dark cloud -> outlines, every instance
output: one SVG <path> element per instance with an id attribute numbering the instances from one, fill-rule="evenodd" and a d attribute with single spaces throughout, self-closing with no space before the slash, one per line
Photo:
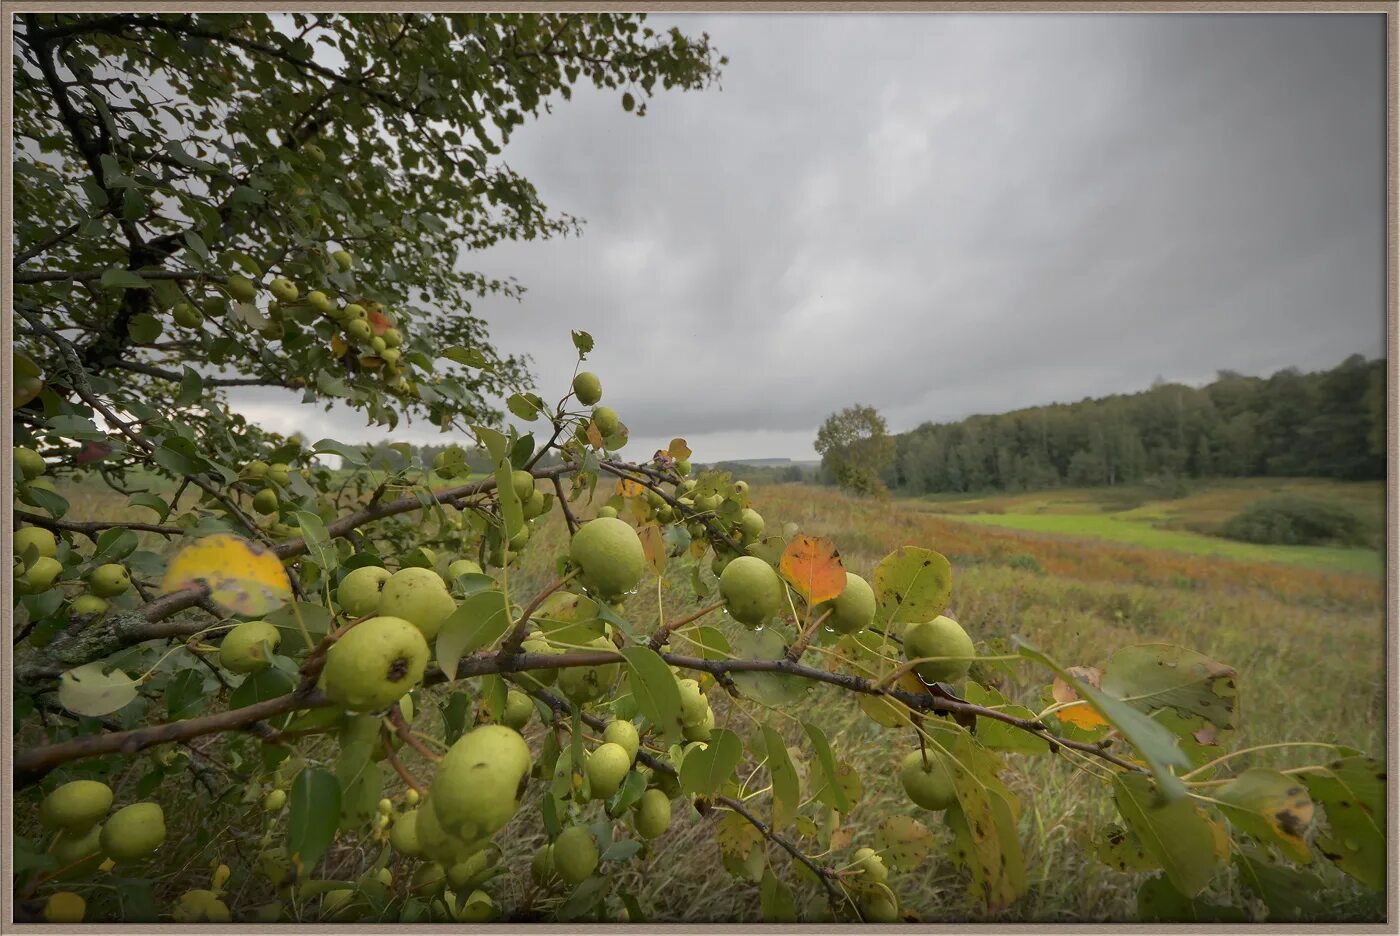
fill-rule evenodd
<path id="1" fill-rule="evenodd" d="M 666 17 L 690 32 L 707 31 L 730 60 L 721 90 L 659 97 L 644 120 L 624 113 L 615 95 L 585 92 L 520 133 L 506 153 L 510 164 L 535 180 L 548 204 L 588 221 L 581 238 L 504 246 L 464 260 L 495 275 L 516 275 L 529 289 L 521 303 L 487 300 L 479 307 L 501 349 L 532 354 L 543 391 L 561 391 L 572 368 L 571 327 L 589 330 L 599 345 L 590 362 L 644 454 L 675 433 L 688 437 L 701 457 L 812 456 L 810 443 L 824 415 L 854 401 L 873 403 L 900 429 L 931 420 L 1144 387 L 1156 376 L 1197 382 L 1224 368 L 1253 372 L 1332 365 L 1352 351 L 1383 353 L 1383 18 L 1378 15 L 730 15 Z M 338 414 L 320 434 L 363 435 Z M 288 426 L 308 415 L 286 410 Z"/>

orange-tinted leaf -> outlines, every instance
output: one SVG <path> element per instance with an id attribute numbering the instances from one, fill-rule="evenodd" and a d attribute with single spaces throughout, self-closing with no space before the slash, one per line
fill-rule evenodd
<path id="1" fill-rule="evenodd" d="M 368 315 L 368 321 L 371 327 L 373 336 L 382 336 L 392 325 L 391 320 L 380 311 L 376 310 L 371 310 Z"/>
<path id="2" fill-rule="evenodd" d="M 639 529 L 638 534 L 648 563 L 655 574 L 660 575 L 664 572 L 667 561 L 667 549 L 662 533 L 658 525 L 654 524 L 646 524 Z"/>
<path id="3" fill-rule="evenodd" d="M 646 488 L 638 482 L 627 479 L 619 479 L 616 486 L 616 491 L 619 495 L 627 498 L 638 497 L 644 494 Z"/>
<path id="4" fill-rule="evenodd" d="M 243 615 L 265 614 L 287 603 L 292 597 L 288 576 L 280 559 L 268 548 L 230 534 L 216 534 L 197 540 L 182 550 L 171 560 L 161 584 L 161 593 L 169 593 L 204 583 L 208 586 L 212 602 L 226 612 Z"/>
<path id="5" fill-rule="evenodd" d="M 798 533 L 788 544 L 780 559 L 779 572 L 811 606 L 835 598 L 845 589 L 846 575 L 835 544 L 827 539 Z"/>
<path id="6" fill-rule="evenodd" d="M 671 457 L 680 460 L 685 460 L 689 458 L 692 453 L 685 440 L 679 437 L 672 440 L 666 450 Z"/>
<path id="7" fill-rule="evenodd" d="M 1054 714 L 1060 720 L 1086 730 L 1096 729 L 1109 723 L 1087 702 L 1057 710 Z M 1079 697 L 1075 690 L 1057 676 L 1052 685 L 1051 693 L 1056 704 L 1064 704 L 1078 701 Z M 1098 689 L 1102 678 L 1102 670 L 1096 667 L 1070 667 L 1067 672 Z"/>
<path id="8" fill-rule="evenodd" d="M 338 359 L 344 356 L 349 350 L 349 344 L 339 335 L 334 335 L 331 341 L 331 351 L 334 358 Z"/>
<path id="9" fill-rule="evenodd" d="M 592 448 L 601 450 L 604 446 L 603 437 L 595 422 L 590 421 L 586 432 L 589 443 Z"/>

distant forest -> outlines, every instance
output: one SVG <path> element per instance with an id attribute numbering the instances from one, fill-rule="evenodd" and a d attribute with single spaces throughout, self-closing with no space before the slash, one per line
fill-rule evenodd
<path id="1" fill-rule="evenodd" d="M 1214 382 L 1199 388 L 1159 381 L 1148 391 L 1024 409 L 998 415 L 970 417 L 956 423 L 926 424 L 896 437 L 896 456 L 883 477 L 888 486 L 912 493 L 1034 490 L 1059 486 L 1091 486 L 1189 478 L 1257 476 L 1312 476 L 1351 480 L 1385 478 L 1385 362 L 1354 354 L 1332 370 L 1304 374 L 1292 367 L 1262 379 L 1222 370 Z"/>

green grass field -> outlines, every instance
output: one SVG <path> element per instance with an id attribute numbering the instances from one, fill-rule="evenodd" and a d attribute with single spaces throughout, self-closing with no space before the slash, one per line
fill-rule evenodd
<path id="1" fill-rule="evenodd" d="M 1384 485 L 1378 482 L 1346 483 L 1307 479 L 1250 479 L 1213 484 L 1181 497 L 1168 498 L 1148 488 L 1090 488 L 989 497 L 930 497 L 921 502 L 925 508 L 969 522 L 1047 534 L 1105 540 L 1157 550 L 1169 550 L 1249 562 L 1282 563 L 1377 575 L 1384 572 L 1384 557 L 1381 548 L 1263 545 L 1236 541 L 1209 534 L 1228 518 L 1255 499 L 1278 493 L 1295 493 L 1348 506 L 1366 516 L 1373 531 L 1383 530 Z"/>

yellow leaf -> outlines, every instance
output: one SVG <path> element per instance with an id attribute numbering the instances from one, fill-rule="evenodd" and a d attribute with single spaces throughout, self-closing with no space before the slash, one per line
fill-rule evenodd
<path id="1" fill-rule="evenodd" d="M 779 566 L 780 573 L 811 606 L 838 597 L 846 586 L 846 574 L 835 545 L 830 540 L 798 533 L 784 549 Z"/>
<path id="2" fill-rule="evenodd" d="M 171 560 L 161 584 L 161 593 L 166 594 L 202 584 L 208 586 L 211 601 L 222 610 L 232 614 L 249 615 L 265 614 L 287 603 L 292 597 L 289 579 L 281 560 L 270 549 L 230 534 L 215 534 L 195 541 L 183 549 Z"/>
<path id="3" fill-rule="evenodd" d="M 666 451 L 672 457 L 678 460 L 685 460 L 689 458 L 692 453 L 686 442 L 683 438 L 674 438 L 670 443 Z"/>
<path id="4" fill-rule="evenodd" d="M 661 575 L 666 567 L 667 553 L 665 542 L 659 526 L 655 524 L 646 524 L 639 529 L 638 533 L 648 564 L 656 575 Z"/>
<path id="5" fill-rule="evenodd" d="M 638 482 L 627 479 L 619 479 L 616 486 L 616 493 L 626 498 L 630 498 L 642 496 L 645 492 L 646 488 Z"/>
<path id="6" fill-rule="evenodd" d="M 1051 693 L 1055 702 L 1067 706 L 1054 712 L 1055 717 L 1061 721 L 1089 731 L 1109 724 L 1092 706 L 1079 700 L 1078 693 L 1067 683 L 1057 677 L 1052 685 Z M 1068 672 L 1098 689 L 1102 676 L 1102 671 L 1095 667 L 1069 667 Z"/>

